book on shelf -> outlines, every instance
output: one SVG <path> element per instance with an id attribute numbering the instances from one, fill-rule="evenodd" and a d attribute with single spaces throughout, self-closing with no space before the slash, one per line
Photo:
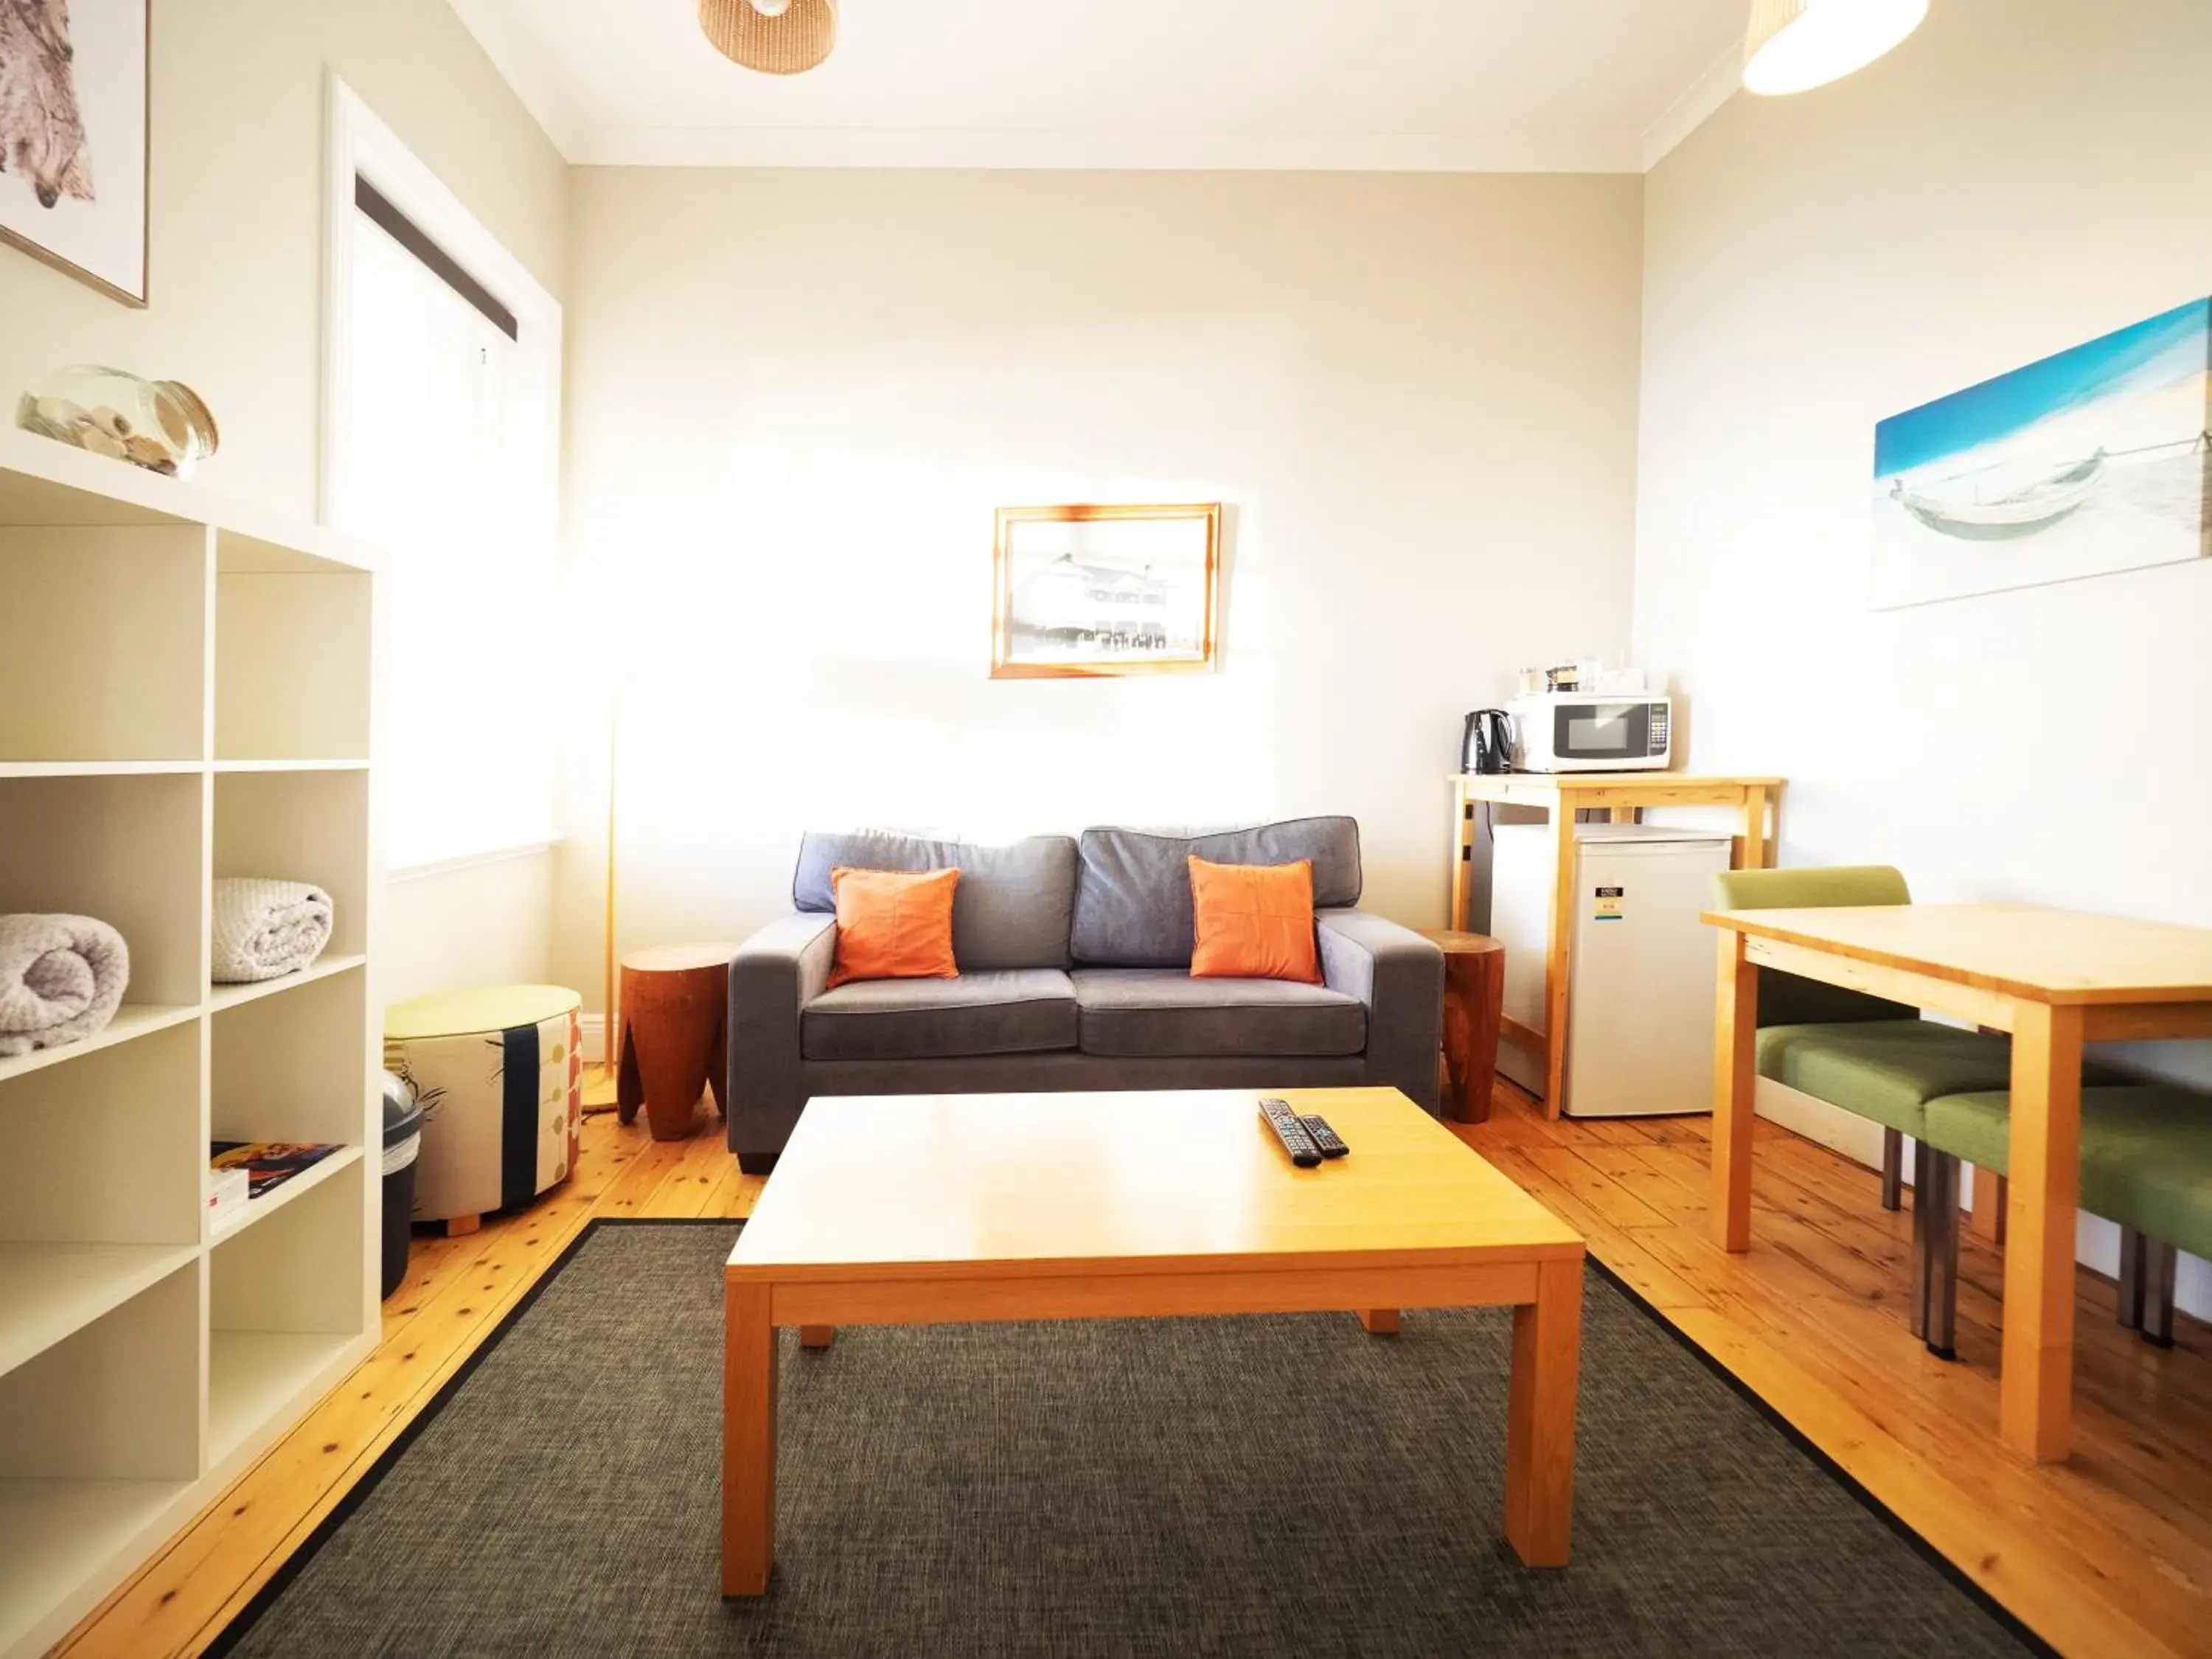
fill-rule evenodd
<path id="1" fill-rule="evenodd" d="M 283 1183 L 331 1154 L 343 1149 L 341 1144 L 263 1141 L 216 1141 L 211 1144 L 211 1166 L 216 1171 L 243 1170 L 247 1179 L 247 1201 L 261 1199 Z"/>
<path id="2" fill-rule="evenodd" d="M 208 1205 L 210 1221 L 219 1225 L 230 1222 L 244 1211 L 249 1200 L 250 1182 L 248 1172 L 243 1168 L 210 1168 L 208 1186 Z"/>

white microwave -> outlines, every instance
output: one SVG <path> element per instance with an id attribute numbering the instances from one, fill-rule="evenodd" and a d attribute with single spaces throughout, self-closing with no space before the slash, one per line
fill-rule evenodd
<path id="1" fill-rule="evenodd" d="M 1516 771 L 1544 773 L 1666 769 L 1671 764 L 1671 697 L 1662 696 L 1569 692 L 1526 696 L 1510 703 L 1511 766 Z"/>

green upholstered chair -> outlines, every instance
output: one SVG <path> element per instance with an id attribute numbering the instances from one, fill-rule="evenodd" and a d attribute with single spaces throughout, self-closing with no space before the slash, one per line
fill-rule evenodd
<path id="1" fill-rule="evenodd" d="M 2118 1222 L 2124 1230 L 2119 1318 L 2159 1346 L 2171 1346 L 2175 1250 L 2212 1258 L 2212 1099 L 2172 1085 L 2086 1086 L 2081 1094 L 2080 1200 L 2082 1208 Z M 1980 1091 L 1940 1097 L 1927 1106 L 1925 1133 L 1929 1143 L 1952 1159 L 2001 1175 L 2007 1173 L 2009 1152 L 2008 1091 Z"/>
<path id="2" fill-rule="evenodd" d="M 1923 1019 L 1912 1006 L 1765 968 L 1759 972 L 1756 1064 L 1760 1075 L 1877 1123 L 1883 1128 L 1882 1206 L 1892 1212 L 1901 1207 L 1904 1139 L 1911 1137 L 1915 1148 L 1914 1278 L 1909 1304 L 1911 1328 L 1933 1351 L 1948 1358 L 1954 1353 L 1959 1164 L 1929 1145 L 1923 1134 L 1927 1101 L 1948 1095 L 2005 1088 L 2010 1081 L 2010 1040 Z M 1902 905 L 1911 902 L 1905 877 L 1891 866 L 1727 871 L 1715 878 L 1720 906 L 1742 909 Z"/>
<path id="3" fill-rule="evenodd" d="M 1877 1122 L 1884 1129 L 1883 1207 L 1900 1208 L 1903 1137 L 1920 1134 L 1926 1101 L 1941 1095 L 2004 1087 L 2009 1084 L 2009 1041 L 1923 1020 L 1911 1006 L 1770 969 L 1759 974 L 1757 1066 L 1761 1075 Z M 1723 908 L 1747 909 L 1906 904 L 1911 902 L 1905 878 L 1893 866 L 1867 866 L 1726 872 L 1716 877 L 1717 898 Z"/>

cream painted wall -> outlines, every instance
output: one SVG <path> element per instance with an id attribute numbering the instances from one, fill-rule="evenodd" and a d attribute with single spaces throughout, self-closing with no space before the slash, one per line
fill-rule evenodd
<path id="1" fill-rule="evenodd" d="M 331 66 L 556 296 L 564 281 L 567 167 L 443 0 L 157 0 L 154 7 L 151 306 L 134 312 L 12 250 L 0 250 L 0 386 L 8 395 L 71 362 L 106 362 L 195 386 L 222 424 L 223 449 L 201 469 L 199 482 L 306 517 L 315 514 L 321 344 L 325 66 Z"/>
<path id="2" fill-rule="evenodd" d="M 10 411 L 15 392 L 64 364 L 101 362 L 194 385 L 219 417 L 224 445 L 198 476 L 208 485 L 307 518 L 316 511 L 322 297 L 325 70 L 331 65 L 556 295 L 564 284 L 568 167 L 443 0 L 155 0 L 150 307 L 134 312 L 12 250 L 0 248 L 0 391 Z M 476 978 L 546 978 L 548 854 L 512 866 L 483 866 L 423 883 L 394 884 L 384 918 L 385 992 L 394 998 Z"/>
<path id="3" fill-rule="evenodd" d="M 548 852 L 392 881 L 387 886 L 383 922 L 380 986 L 391 1001 L 453 986 L 546 981 L 550 976 L 554 859 Z"/>
<path id="4" fill-rule="evenodd" d="M 1441 921 L 1448 873 L 1446 787 L 1465 710 L 1498 702 L 1519 664 L 1626 645 L 1632 502 L 1641 181 L 1631 177 L 578 170 L 571 201 L 568 526 L 619 665 L 623 945 L 743 933 L 787 907 L 792 856 L 805 826 L 938 826 L 985 838 L 1101 822 L 1197 823 L 1343 811 L 1363 823 L 1370 905 L 1413 924 Z M 1026 501 L 1216 499 L 1231 507 L 1220 672 L 1111 682 L 994 682 L 987 678 L 993 507 Z M 605 850 L 584 834 L 564 860 L 557 945 L 560 974 L 597 990 Z"/>
<path id="5" fill-rule="evenodd" d="M 1675 668 L 1689 696 L 1690 764 L 1703 769 L 1771 769 L 1790 777 L 1781 852 L 1784 863 L 1893 861 L 1923 900 L 2017 899 L 2212 926 L 2212 865 L 2201 827 L 2211 817 L 2212 562 L 2169 567 L 1887 612 L 1866 609 L 1872 433 L 1877 419 L 2212 291 L 2212 106 L 2203 95 L 2212 13 L 2197 0 L 2142 0 L 2086 14 L 2069 0 L 1945 0 L 1893 57 L 1832 88 L 1776 102 L 1740 96 L 1649 175 L 1635 641 L 1640 659 Z M 2160 1044 L 2166 1067 L 2206 1074 L 2201 1054 Z M 2109 1229 L 2090 1227 L 2084 1243 L 2109 1268 Z M 2212 1304 L 2212 1276 L 2198 1276 L 2189 1293 Z"/>

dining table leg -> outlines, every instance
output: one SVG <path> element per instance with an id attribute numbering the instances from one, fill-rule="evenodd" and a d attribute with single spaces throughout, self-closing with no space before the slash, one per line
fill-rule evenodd
<path id="1" fill-rule="evenodd" d="M 2070 1447 L 2083 1012 L 2081 1007 L 2021 1000 L 2014 1006 L 2008 1184 L 2000 1394 L 2000 1437 L 2008 1448 L 2035 1462 L 2063 1462 Z"/>
<path id="2" fill-rule="evenodd" d="M 1749 1246 L 1752 1186 L 1753 1131 L 1755 1115 L 1758 967 L 1747 957 L 1745 934 L 1724 928 L 1718 933 L 1718 974 L 1716 1006 L 1713 1121 L 1711 1127 L 1712 1166 L 1711 1231 L 1714 1241 L 1728 1252 L 1744 1252 Z"/>

